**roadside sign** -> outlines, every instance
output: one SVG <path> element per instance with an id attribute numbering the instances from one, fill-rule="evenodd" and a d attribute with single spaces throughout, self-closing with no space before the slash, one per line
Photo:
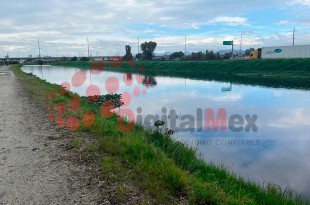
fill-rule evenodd
<path id="1" fill-rule="evenodd" d="M 233 45 L 233 41 L 223 41 L 223 45 Z"/>

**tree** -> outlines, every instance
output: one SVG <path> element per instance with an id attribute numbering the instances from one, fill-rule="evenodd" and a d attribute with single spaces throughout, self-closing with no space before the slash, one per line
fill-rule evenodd
<path id="1" fill-rule="evenodd" d="M 141 46 L 141 50 L 143 51 L 143 55 L 145 60 L 152 60 L 153 58 L 153 54 L 156 48 L 157 44 L 158 43 L 150 41 L 148 42 L 142 43 Z"/>
<path id="2" fill-rule="evenodd" d="M 182 51 L 178 51 L 180 52 L 175 52 L 170 55 L 169 54 L 169 59 L 172 60 L 177 59 L 175 58 L 180 58 L 185 55 L 184 54 Z"/>
<path id="3" fill-rule="evenodd" d="M 137 53 L 135 57 L 137 57 L 135 58 L 139 60 L 143 60 L 143 54 L 141 53 L 138 53 L 138 55 Z"/>
<path id="4" fill-rule="evenodd" d="M 248 48 L 250 49 L 246 49 L 244 53 L 246 55 L 244 56 L 249 56 L 251 52 L 255 51 L 255 49 L 253 48 Z"/>
<path id="5" fill-rule="evenodd" d="M 74 57 L 69 60 L 71 61 L 77 61 L 77 57 L 75 55 Z"/>
<path id="6" fill-rule="evenodd" d="M 223 59 L 230 59 L 231 55 L 231 53 L 226 53 L 223 55 Z"/>
<path id="7" fill-rule="evenodd" d="M 81 56 L 80 61 L 90 61 L 90 58 L 86 57 L 82 57 Z"/>
<path id="8" fill-rule="evenodd" d="M 131 46 L 127 45 L 125 47 L 126 53 L 124 57 L 125 60 L 127 61 L 131 61 L 133 58 L 131 51 Z"/>
<path id="9" fill-rule="evenodd" d="M 217 53 L 216 55 L 212 50 L 210 51 L 206 50 L 206 60 L 214 60 L 218 59 Z"/>
<path id="10" fill-rule="evenodd" d="M 68 58 L 64 56 L 62 58 L 61 56 L 61 61 L 68 61 Z"/>

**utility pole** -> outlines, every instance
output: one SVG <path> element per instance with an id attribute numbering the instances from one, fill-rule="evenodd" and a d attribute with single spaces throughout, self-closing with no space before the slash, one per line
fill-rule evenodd
<path id="1" fill-rule="evenodd" d="M 230 57 L 234 58 L 233 49 L 234 51 L 233 46 L 234 48 L 233 42 L 232 40 L 232 56 Z"/>
<path id="2" fill-rule="evenodd" d="M 184 55 L 186 55 L 186 54 L 187 50 L 186 52 L 187 41 L 186 34 L 185 37 L 185 50 Z"/>
<path id="3" fill-rule="evenodd" d="M 243 39 L 243 34 L 241 32 L 241 36 L 240 47 L 240 54 L 242 57 L 242 39 L 243 41 L 242 37 Z"/>
<path id="4" fill-rule="evenodd" d="M 88 51 L 88 57 L 90 57 L 89 45 L 89 41 L 87 36 Z"/>
<path id="5" fill-rule="evenodd" d="M 293 47 L 295 44 L 295 27 L 293 30 Z"/>
<path id="6" fill-rule="evenodd" d="M 138 36 L 138 54 L 141 52 L 139 50 L 140 50 L 139 37 Z"/>
<path id="7" fill-rule="evenodd" d="M 40 47 L 40 43 L 38 39 L 38 43 L 39 55 L 39 59 L 41 59 Z"/>

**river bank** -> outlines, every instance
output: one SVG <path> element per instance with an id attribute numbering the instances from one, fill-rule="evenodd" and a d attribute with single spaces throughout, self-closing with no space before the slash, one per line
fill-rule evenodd
<path id="1" fill-rule="evenodd" d="M 228 61 L 188 62 L 181 61 L 169 62 L 144 61 L 138 62 L 132 62 L 128 63 L 124 62 L 116 62 L 104 63 L 100 66 L 103 69 L 116 72 L 122 72 L 141 73 L 142 75 L 157 76 L 184 77 L 183 78 L 206 80 L 213 80 L 249 85 L 258 85 L 279 88 L 285 88 L 310 89 L 310 59 L 279 59 L 277 60 L 242 60 Z M 53 63 L 54 65 L 75 67 L 84 69 L 88 69 L 92 67 L 98 68 L 98 62 L 77 62 L 64 61 Z"/>
<path id="2" fill-rule="evenodd" d="M 258 186 L 252 183 L 248 183 L 243 180 L 224 170 L 211 165 L 207 165 L 201 160 L 197 159 L 194 151 L 164 135 L 157 132 L 147 131 L 137 126 L 130 132 L 118 132 L 117 118 L 114 116 L 104 120 L 98 107 L 83 101 L 82 101 L 79 111 L 74 112 L 67 110 L 61 115 L 66 120 L 73 116 L 83 122 L 83 113 L 91 111 L 95 116 L 92 126 L 87 126 L 80 123 L 76 133 L 88 131 L 96 135 L 98 142 L 90 150 L 103 151 L 108 154 L 100 160 L 102 168 L 102 173 L 109 178 L 115 178 L 115 174 L 122 170 L 130 169 L 134 177 L 140 182 L 139 186 L 147 190 L 157 203 L 163 203 L 172 200 L 176 203 L 181 203 L 204 204 L 208 203 L 215 204 L 284 204 L 303 204 L 302 200 L 297 199 L 293 197 L 293 192 L 286 191 L 281 194 L 277 186 L 268 185 L 264 188 Z M 25 78 L 29 78 L 29 82 L 36 83 L 40 82 L 40 85 L 45 91 L 42 96 L 55 90 L 55 98 L 48 102 L 48 104 L 55 105 L 62 102 L 67 106 L 74 94 L 62 95 L 58 91 L 58 87 L 45 82 L 16 70 Z M 73 140 L 78 148 L 80 145 L 80 137 Z M 52 117 L 57 119 L 57 115 Z M 54 123 L 60 123 L 54 120 Z"/>

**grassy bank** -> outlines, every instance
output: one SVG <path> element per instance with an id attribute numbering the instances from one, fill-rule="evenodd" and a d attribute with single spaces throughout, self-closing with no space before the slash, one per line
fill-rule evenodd
<path id="1" fill-rule="evenodd" d="M 280 60 L 247 60 L 225 61 L 195 62 L 185 62 L 181 61 L 177 62 L 133 62 L 134 66 L 131 66 L 126 63 L 122 63 L 119 65 L 110 65 L 106 62 L 103 69 L 107 70 L 112 70 L 118 72 L 139 72 L 145 75 L 162 76 L 180 77 L 205 80 L 214 80 L 241 84 L 258 85 L 272 87 L 310 89 L 310 59 L 282 59 Z M 59 62 L 54 65 L 70 66 L 88 69 L 91 67 L 91 62 Z"/>
<path id="2" fill-rule="evenodd" d="M 108 180 L 117 180 L 121 177 L 125 180 L 134 180 L 142 190 L 146 190 L 154 200 L 156 204 L 274 204 L 310 204 L 296 197 L 294 193 L 285 189 L 281 190 L 278 186 L 267 184 L 263 188 L 253 183 L 246 182 L 242 179 L 232 175 L 227 171 L 206 163 L 196 157 L 195 151 L 159 132 L 155 131 L 147 131 L 139 126 L 134 126 L 132 130 L 128 132 L 122 132 L 118 131 L 121 121 L 114 115 L 107 118 L 102 117 L 102 110 L 97 106 L 82 100 L 77 110 L 68 108 L 73 105 L 71 99 L 78 97 L 71 93 L 67 93 L 59 92 L 59 87 L 41 80 L 34 76 L 26 74 L 21 71 L 19 66 L 13 66 L 12 69 L 19 80 L 23 85 L 29 91 L 33 98 L 49 108 L 62 104 L 66 108 L 62 111 L 52 112 L 53 116 L 49 115 L 50 119 L 59 126 L 63 125 L 57 119 L 62 118 L 68 123 L 70 118 L 75 117 L 79 122 L 77 129 L 73 132 L 89 132 L 96 136 L 96 142 L 93 146 L 85 148 L 91 152 L 98 152 L 103 153 L 99 161 L 101 168 L 101 175 Z M 73 144 L 77 147 L 81 146 L 80 139 L 74 139 Z M 93 113 L 94 117 L 85 117 L 85 112 L 89 112 Z M 130 177 L 126 174 L 126 170 L 130 170 Z M 51 100 L 46 100 L 46 96 Z M 120 200 L 117 204 L 122 204 Z M 124 193 L 120 189 L 120 193 Z"/>

